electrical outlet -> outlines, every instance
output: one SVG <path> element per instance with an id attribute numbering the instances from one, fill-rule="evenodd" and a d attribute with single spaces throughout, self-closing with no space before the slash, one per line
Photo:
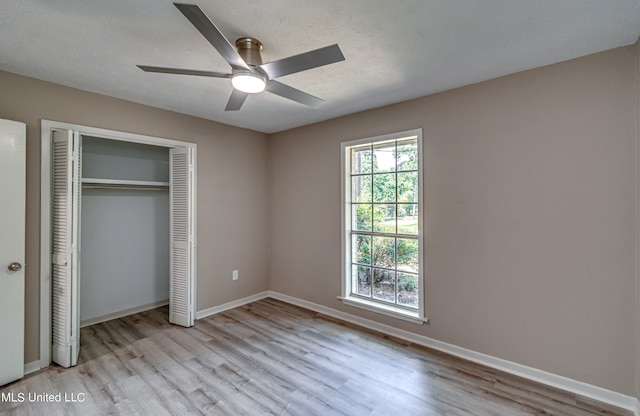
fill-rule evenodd
<path id="1" fill-rule="evenodd" d="M 238 270 L 234 270 L 232 274 L 232 280 L 238 280 Z"/>

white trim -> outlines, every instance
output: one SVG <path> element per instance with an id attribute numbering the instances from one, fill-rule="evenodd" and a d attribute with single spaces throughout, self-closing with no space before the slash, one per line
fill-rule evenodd
<path id="1" fill-rule="evenodd" d="M 45 368 L 50 365 L 51 361 L 51 133 L 52 127 L 49 122 L 43 120 L 41 124 L 41 171 L 40 226 L 40 369 Z"/>
<path id="2" fill-rule="evenodd" d="M 337 299 L 341 300 L 346 305 L 363 309 L 373 312 L 382 314 L 399 319 L 421 325 L 428 322 L 429 318 L 424 318 L 419 316 L 418 312 L 407 311 L 397 307 L 389 306 L 380 303 L 368 301 L 369 300 L 352 297 L 345 298 L 338 295 Z"/>
<path id="3" fill-rule="evenodd" d="M 25 376 L 38 371 L 41 369 L 40 364 L 40 360 L 39 360 L 28 363 L 24 363 L 24 376 Z"/>
<path id="4" fill-rule="evenodd" d="M 66 130 L 79 131 L 80 135 L 87 136 L 97 136 L 101 139 L 108 139 L 120 141 L 125 141 L 163 147 L 187 147 L 194 148 L 198 146 L 194 143 L 138 134 L 106 129 L 85 126 L 42 119 L 41 122 L 41 136 L 53 129 L 61 129 Z"/>
<path id="5" fill-rule="evenodd" d="M 223 304 L 202 310 L 196 312 L 196 319 L 202 319 L 215 314 L 219 313 L 257 301 L 269 297 L 271 292 L 270 291 L 266 291 L 243 298 Z"/>
<path id="6" fill-rule="evenodd" d="M 147 311 L 149 310 L 168 305 L 169 303 L 168 299 L 166 300 L 157 301 L 152 303 L 130 308 L 120 311 L 96 317 L 81 321 L 80 326 L 82 328 L 93 325 L 120 318 L 134 314 Z"/>
<path id="7" fill-rule="evenodd" d="M 439 351 L 470 361 L 515 375 L 604 403 L 619 407 L 633 412 L 637 415 L 640 415 L 638 399 L 610 390 L 530 367 L 506 360 L 477 352 L 451 344 L 373 321 L 321 305 L 273 291 L 269 291 L 268 296 L 275 299 L 317 312 L 357 325 Z"/>

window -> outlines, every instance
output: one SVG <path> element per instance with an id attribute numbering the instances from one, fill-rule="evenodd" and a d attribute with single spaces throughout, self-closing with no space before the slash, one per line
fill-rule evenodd
<path id="1" fill-rule="evenodd" d="M 343 302 L 414 321 L 423 322 L 422 235 L 422 220 L 421 129 L 395 134 L 343 143 L 343 233 Z"/>

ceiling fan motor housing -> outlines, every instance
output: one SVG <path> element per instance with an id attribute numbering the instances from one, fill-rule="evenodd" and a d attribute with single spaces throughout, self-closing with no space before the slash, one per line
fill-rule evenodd
<path id="1" fill-rule="evenodd" d="M 255 67 L 263 64 L 261 54 L 263 47 L 262 43 L 254 38 L 248 37 L 244 37 L 236 40 L 235 42 L 238 53 L 247 64 L 253 67 Z"/>

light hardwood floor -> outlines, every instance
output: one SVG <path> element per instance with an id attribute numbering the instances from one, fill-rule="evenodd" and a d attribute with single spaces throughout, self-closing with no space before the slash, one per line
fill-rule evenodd
<path id="1" fill-rule="evenodd" d="M 512 376 L 399 340 L 390 338 L 313 312 L 271 299 L 266 299 L 197 321 L 193 328 L 182 328 L 168 324 L 166 307 L 84 328 L 81 333 L 82 345 L 79 366 L 68 369 L 54 366 L 0 389 L 5 400 L 11 393 L 16 401 L 4 400 L 0 403 L 1 414 L 30 415 L 104 415 L 108 414 L 183 415 L 404 415 L 632 415 L 627 412 Z M 32 401 L 28 394 L 61 393 L 62 402 Z M 64 399 L 85 401 L 64 403 Z M 20 392 L 25 400 L 19 403 Z"/>

